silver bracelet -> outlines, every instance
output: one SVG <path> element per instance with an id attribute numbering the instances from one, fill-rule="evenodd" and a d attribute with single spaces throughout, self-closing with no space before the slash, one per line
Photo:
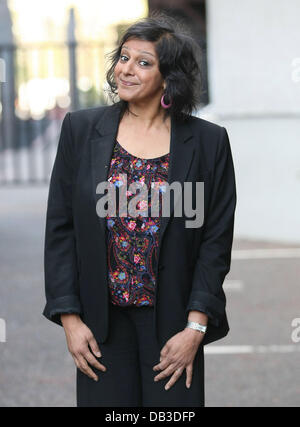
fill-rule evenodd
<path id="1" fill-rule="evenodd" d="M 207 329 L 207 326 L 203 325 L 202 324 L 190 321 L 188 321 L 186 327 L 196 330 L 200 331 L 201 333 L 205 334 Z"/>

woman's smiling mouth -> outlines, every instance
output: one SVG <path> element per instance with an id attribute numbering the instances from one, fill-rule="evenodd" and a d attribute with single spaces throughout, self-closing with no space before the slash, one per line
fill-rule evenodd
<path id="1" fill-rule="evenodd" d="M 122 85 L 127 86 L 133 86 L 137 84 L 134 83 L 125 81 L 120 78 L 119 77 L 119 81 L 120 81 Z"/>

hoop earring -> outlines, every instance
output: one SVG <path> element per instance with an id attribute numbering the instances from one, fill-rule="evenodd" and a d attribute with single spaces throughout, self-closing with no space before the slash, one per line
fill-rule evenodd
<path id="1" fill-rule="evenodd" d="M 172 104 L 171 99 L 170 102 L 171 103 L 167 104 L 165 102 L 165 94 L 163 94 L 161 98 L 161 104 L 164 109 L 166 109 L 170 108 Z"/>

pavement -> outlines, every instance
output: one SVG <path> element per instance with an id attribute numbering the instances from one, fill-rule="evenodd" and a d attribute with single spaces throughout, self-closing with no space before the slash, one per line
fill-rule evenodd
<path id="1" fill-rule="evenodd" d="M 252 241 L 243 239 L 234 239 L 231 270 L 223 284 L 227 298 L 227 311 L 230 328 L 229 336 L 205 347 L 205 399 L 207 407 L 288 406 L 300 406 L 300 382 L 299 367 L 300 345 L 300 305 L 299 300 L 300 246 L 279 242 Z M 46 185 L 26 186 L 14 186 L 0 187 L 0 282 L 0 407 L 53 407 L 76 406 L 76 369 L 72 358 L 68 351 L 63 328 L 48 321 L 41 313 L 45 305 L 43 266 L 43 252 L 46 206 L 48 189 Z"/>

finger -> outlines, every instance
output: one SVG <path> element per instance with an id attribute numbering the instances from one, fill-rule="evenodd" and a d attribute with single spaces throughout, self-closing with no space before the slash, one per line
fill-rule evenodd
<path id="1" fill-rule="evenodd" d="M 92 338 L 88 340 L 89 345 L 92 351 L 95 355 L 97 357 L 102 357 L 102 355 L 96 340 L 93 335 Z"/>
<path id="2" fill-rule="evenodd" d="M 79 367 L 79 363 L 77 359 L 74 355 L 72 355 L 74 362 L 77 368 L 80 369 Z"/>
<path id="3" fill-rule="evenodd" d="M 84 357 L 90 365 L 91 365 L 100 370 L 104 372 L 106 371 L 106 367 L 103 365 L 98 361 L 97 360 L 90 351 L 87 351 L 84 355 Z"/>
<path id="4" fill-rule="evenodd" d="M 174 372 L 178 366 L 179 365 L 171 364 L 169 366 L 157 375 L 155 376 L 154 381 L 158 381 L 169 376 L 174 373 Z"/>
<path id="5" fill-rule="evenodd" d="M 193 365 L 191 364 L 186 367 L 186 387 L 189 388 L 190 388 L 192 380 L 193 369 Z"/>
<path id="6" fill-rule="evenodd" d="M 167 390 L 171 388 L 176 382 L 180 377 L 182 374 L 184 370 L 184 368 L 179 368 L 177 369 L 176 369 L 171 378 L 167 383 L 165 386 L 165 390 Z"/>
<path id="7" fill-rule="evenodd" d="M 154 366 L 153 365 L 153 370 L 160 370 L 161 368 L 161 362 L 166 360 L 166 357 L 164 357 L 160 356 L 160 360 L 159 364 L 158 364 Z"/>
<path id="8" fill-rule="evenodd" d="M 167 368 L 170 364 L 170 360 L 168 358 L 164 358 L 161 362 L 153 367 L 153 370 L 156 371 L 163 370 Z"/>
<path id="9" fill-rule="evenodd" d="M 164 346 L 161 351 L 160 354 L 161 358 L 165 357 L 166 356 L 167 356 L 169 350 L 168 347 Z"/>
<path id="10" fill-rule="evenodd" d="M 89 364 L 87 362 L 83 356 L 80 356 L 76 359 L 78 359 L 79 365 L 79 369 L 85 374 L 96 381 L 98 381 L 98 377 L 88 365 Z"/>

